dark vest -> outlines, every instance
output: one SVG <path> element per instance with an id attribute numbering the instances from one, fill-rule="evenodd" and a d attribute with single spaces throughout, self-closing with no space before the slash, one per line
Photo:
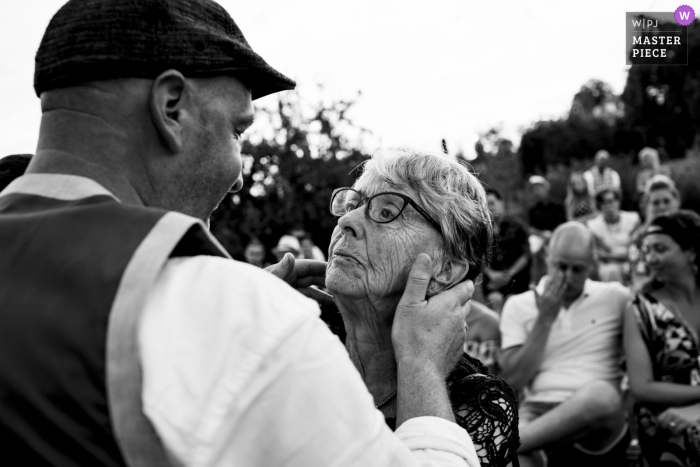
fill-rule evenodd
<path id="1" fill-rule="evenodd" d="M 0 465 L 28 466 L 124 466 L 125 462 L 115 437 L 111 423 L 107 392 L 105 350 L 110 311 L 126 267 L 139 246 L 166 212 L 154 209 L 123 205 L 105 194 L 70 201 L 25 194 L 13 193 L 0 196 Z M 222 255 L 220 251 L 199 228 L 192 228 L 179 241 L 170 256 L 188 256 L 201 254 Z"/>

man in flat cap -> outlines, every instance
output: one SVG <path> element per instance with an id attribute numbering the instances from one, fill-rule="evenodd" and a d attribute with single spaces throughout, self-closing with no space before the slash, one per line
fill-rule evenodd
<path id="1" fill-rule="evenodd" d="M 454 423 L 444 380 L 461 353 L 465 306 L 474 288 L 469 282 L 425 301 L 430 265 L 416 264 L 393 325 L 398 371 L 398 430 L 392 435 L 341 344 L 318 318 L 318 305 L 269 272 L 230 259 L 208 232 L 204 222 L 226 194 L 241 187 L 240 136 L 253 121 L 252 99 L 295 86 L 255 54 L 230 16 L 211 0 L 70 0 L 51 20 L 36 56 L 35 87 L 43 112 L 37 151 L 26 172 L 0 193 L 0 441 L 4 464 L 35 466 L 226 466 L 479 465 L 469 435 Z M 289 257 L 275 268 L 288 282 L 300 287 L 319 282 L 323 262 L 292 262 Z"/>

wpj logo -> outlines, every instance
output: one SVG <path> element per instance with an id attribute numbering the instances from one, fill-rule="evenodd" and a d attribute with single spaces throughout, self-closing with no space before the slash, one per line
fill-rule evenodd
<path id="1" fill-rule="evenodd" d="M 688 65 L 688 35 L 687 26 L 692 23 L 695 17 L 694 12 L 690 7 L 683 5 L 674 12 L 626 12 L 626 64 L 631 65 Z"/>

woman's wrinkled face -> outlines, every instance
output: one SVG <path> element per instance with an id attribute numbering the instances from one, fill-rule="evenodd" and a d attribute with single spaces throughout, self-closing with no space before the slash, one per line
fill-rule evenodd
<path id="1" fill-rule="evenodd" d="M 339 218 L 330 243 L 328 264 L 326 276 L 326 286 L 334 295 L 354 299 L 368 298 L 373 302 L 400 297 L 405 287 L 409 272 L 417 255 L 424 252 L 433 257 L 442 236 L 410 205 L 406 207 L 398 218 L 391 222 L 381 224 L 370 220 L 366 214 L 367 203 Z M 375 194 L 388 191 L 401 193 L 410 196 L 415 202 L 420 203 L 417 193 L 409 189 L 400 189 L 374 185 L 369 187 L 354 186 L 363 196 L 369 197 Z"/>
<path id="2" fill-rule="evenodd" d="M 655 190 L 649 193 L 648 206 L 648 214 L 652 220 L 662 215 L 670 214 L 678 211 L 680 207 L 680 204 L 677 198 L 673 196 L 672 190 L 664 189 L 658 189 L 660 190 Z"/>

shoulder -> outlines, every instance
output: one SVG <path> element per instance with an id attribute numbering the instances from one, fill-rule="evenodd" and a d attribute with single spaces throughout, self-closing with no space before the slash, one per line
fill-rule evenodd
<path id="1" fill-rule="evenodd" d="M 468 432 L 475 444 L 482 446 L 492 444 L 497 437 L 501 439 L 495 443 L 499 446 L 498 451 L 489 453 L 489 462 L 498 465 L 504 465 L 508 464 L 508 459 L 492 458 L 490 456 L 515 452 L 519 443 L 519 438 L 517 416 L 517 400 L 511 387 L 501 378 L 491 375 L 471 371 L 466 367 L 461 366 L 462 361 L 449 377 L 450 399 L 455 411 L 455 418 L 457 423 Z M 500 448 L 503 443 L 509 445 L 507 449 Z"/>
<path id="2" fill-rule="evenodd" d="M 638 213 L 633 211 L 621 211 L 620 214 L 623 220 L 624 220 L 628 223 L 637 225 L 636 224 L 640 221 L 640 217 Z"/>
<path id="3" fill-rule="evenodd" d="M 501 326 L 504 321 L 524 321 L 528 319 L 532 316 L 538 313 L 534 291 L 530 290 L 525 292 L 511 296 L 505 302 L 501 315 Z"/>
<path id="4" fill-rule="evenodd" d="M 591 230 L 593 231 L 600 230 L 604 225 L 603 215 L 601 214 L 597 214 L 597 215 L 588 220 L 585 225 Z"/>
<path id="5" fill-rule="evenodd" d="M 207 256 L 169 259 L 158 278 L 149 298 L 158 302 L 160 306 L 191 313 L 193 310 L 212 319 L 220 318 L 223 325 L 232 321 L 240 324 L 253 322 L 258 323 L 266 322 L 273 328 L 291 324 L 296 320 L 317 317 L 320 312 L 315 302 L 303 296 L 283 281 L 266 271 L 246 263 L 223 258 Z"/>
<path id="6" fill-rule="evenodd" d="M 632 290 L 617 282 L 603 282 L 588 280 L 586 286 L 588 293 L 605 302 L 617 306 L 626 304 L 633 296 Z"/>

